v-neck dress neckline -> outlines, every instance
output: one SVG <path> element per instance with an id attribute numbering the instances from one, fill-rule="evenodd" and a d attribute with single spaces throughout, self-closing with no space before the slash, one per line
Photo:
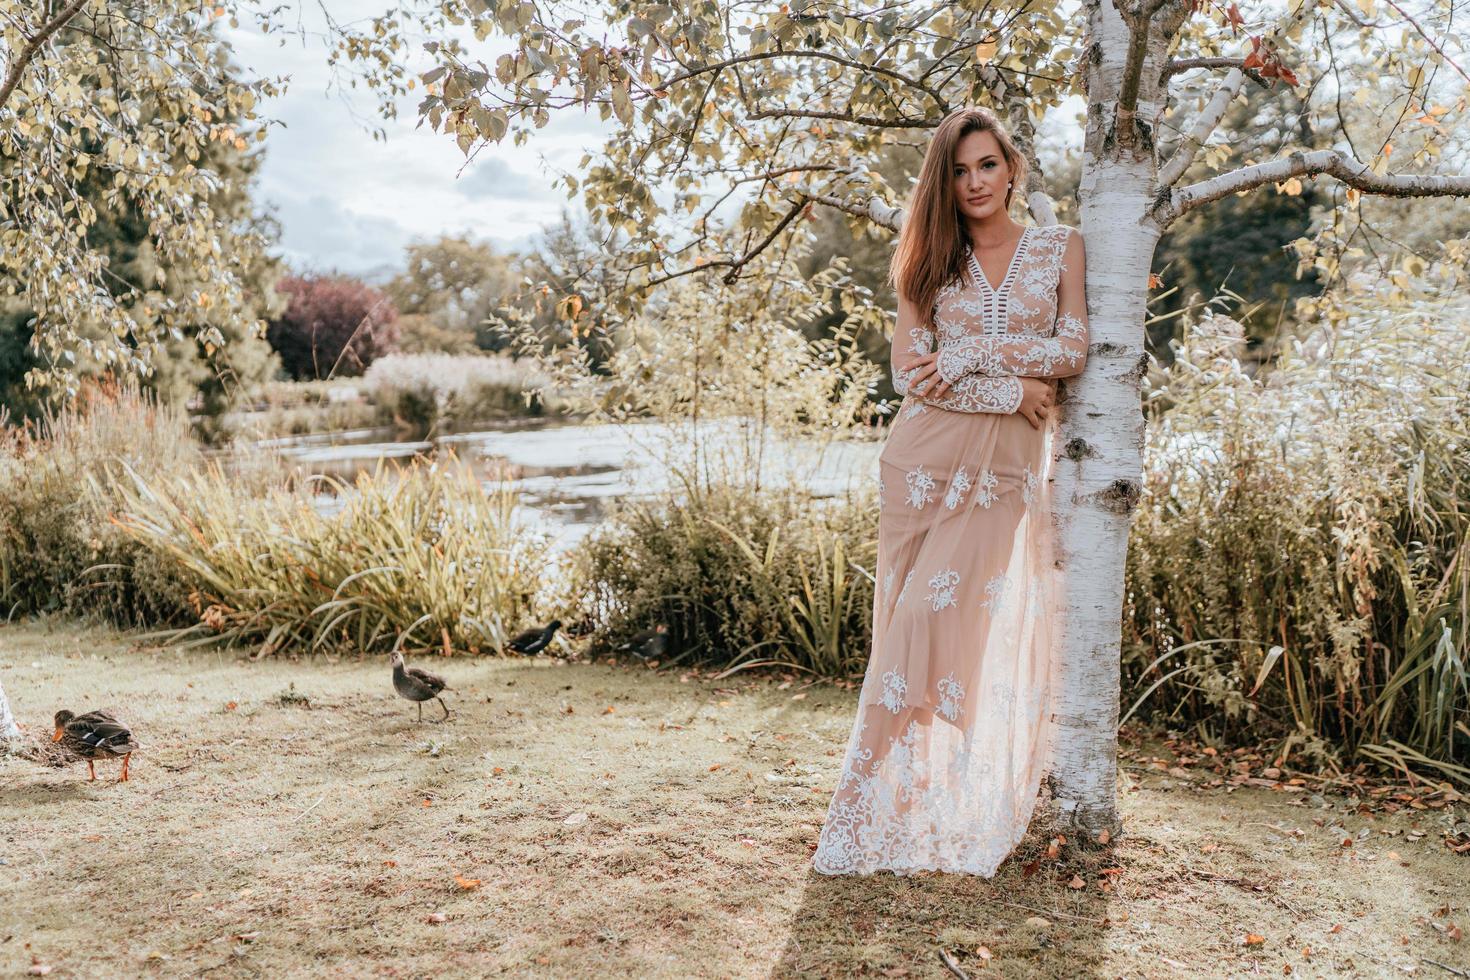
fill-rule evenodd
<path id="1" fill-rule="evenodd" d="M 978 282 L 980 295 L 980 309 L 983 334 L 1008 334 L 1009 311 L 1008 307 L 1009 293 L 1028 247 L 1032 225 L 1024 227 L 999 287 L 993 287 L 986 276 L 972 245 L 968 249 L 968 259 L 972 275 Z"/>
<path id="2" fill-rule="evenodd" d="M 1003 295 L 1014 281 L 1019 263 L 1027 247 L 1031 229 L 1029 225 L 1024 228 L 1004 273 L 1000 287 L 993 287 L 986 276 L 975 252 L 973 244 L 969 245 L 968 254 L 973 272 L 985 291 L 993 295 Z"/>

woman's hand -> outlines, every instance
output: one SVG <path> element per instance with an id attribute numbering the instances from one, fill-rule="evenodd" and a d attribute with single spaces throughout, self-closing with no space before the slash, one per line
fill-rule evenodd
<path id="1" fill-rule="evenodd" d="M 1016 411 L 1035 428 L 1041 428 L 1045 423 L 1054 404 L 1056 384 L 1055 380 L 1027 377 L 1018 377 L 1023 393 L 1021 402 Z M 939 376 L 936 363 L 938 351 L 922 355 L 914 361 L 916 373 L 910 383 L 909 390 L 924 398 L 941 398 L 949 387 L 949 383 Z"/>
<path id="2" fill-rule="evenodd" d="M 1048 417 L 1054 403 L 1055 391 L 1055 382 L 1047 380 L 1028 377 L 1019 377 L 1023 392 L 1021 403 L 1017 409 L 1017 413 L 1024 417 L 1035 428 L 1041 428 Z"/>

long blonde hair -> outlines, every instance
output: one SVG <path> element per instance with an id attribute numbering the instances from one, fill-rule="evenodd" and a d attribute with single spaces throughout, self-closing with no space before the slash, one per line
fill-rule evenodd
<path id="1" fill-rule="evenodd" d="M 890 282 L 919 308 L 922 325 L 932 326 L 933 309 L 940 290 L 954 278 L 967 275 L 965 255 L 967 240 L 953 188 L 954 155 L 960 139 L 974 132 L 989 132 L 994 136 L 1009 167 L 1012 186 L 1006 190 L 1005 206 L 1008 211 L 1014 196 L 1021 192 L 1028 170 L 1025 158 L 992 112 L 979 106 L 954 110 L 940 122 L 927 148 L 919 178 L 910 196 L 907 211 L 889 270 Z"/>

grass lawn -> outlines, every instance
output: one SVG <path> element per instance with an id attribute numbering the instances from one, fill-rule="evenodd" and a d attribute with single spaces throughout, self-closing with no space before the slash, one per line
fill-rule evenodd
<path id="1" fill-rule="evenodd" d="M 631 666 L 480 660 L 429 661 L 455 688 L 450 722 L 416 724 L 414 706 L 393 696 L 386 662 L 243 662 L 230 652 L 136 649 L 128 636 L 61 623 L 0 626 L 0 680 L 29 735 L 48 735 L 53 712 L 112 707 L 142 742 L 127 783 L 116 783 L 117 764 L 50 769 L 20 758 L 0 759 L 0 975 L 281 977 L 518 975 L 560 977 L 952 976 L 939 951 L 972 977 L 1455 976 L 1445 967 L 1470 971 L 1470 914 L 1470 858 L 1444 846 L 1470 809 L 1465 803 L 1392 803 L 1392 797 L 1224 782 L 1207 764 L 1177 759 L 1163 743 L 1131 743 L 1120 786 L 1125 834 L 1106 849 L 1084 852 L 1067 842 L 1052 859 L 1043 822 L 992 880 L 951 876 L 824 878 L 808 868 L 850 725 L 855 691 L 738 675 L 722 681 Z"/>

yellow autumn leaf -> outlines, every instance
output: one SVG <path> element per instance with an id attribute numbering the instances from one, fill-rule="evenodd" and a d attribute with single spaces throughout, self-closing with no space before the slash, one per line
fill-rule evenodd
<path id="1" fill-rule="evenodd" d="M 998 46 L 996 42 L 992 41 L 977 43 L 975 50 L 976 60 L 980 62 L 988 62 L 995 54 Z"/>

